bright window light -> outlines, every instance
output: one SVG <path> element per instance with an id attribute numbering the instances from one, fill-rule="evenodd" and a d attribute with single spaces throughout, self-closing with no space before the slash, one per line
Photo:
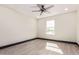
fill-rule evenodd
<path id="1" fill-rule="evenodd" d="M 46 21 L 46 34 L 55 35 L 55 20 L 48 20 L 50 21 Z"/>

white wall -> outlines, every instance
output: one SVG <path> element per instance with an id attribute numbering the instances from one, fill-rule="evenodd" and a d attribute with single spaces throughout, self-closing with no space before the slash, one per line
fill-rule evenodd
<path id="1" fill-rule="evenodd" d="M 79 45 L 79 9 L 77 12 L 77 42 Z"/>
<path id="2" fill-rule="evenodd" d="M 31 18 L 31 17 L 26 16 L 19 13 L 14 10 L 8 8 L 3 6 L 0 6 L 0 46 L 2 46 L 14 43 L 26 40 L 31 39 L 36 37 L 36 20 Z"/>
<path id="3" fill-rule="evenodd" d="M 38 20 L 38 37 L 52 39 L 57 40 L 61 40 L 66 41 L 75 42 L 76 40 L 76 12 L 69 12 L 71 13 L 62 14 L 58 15 L 45 18 L 39 19 Z M 45 34 L 46 32 L 46 21 L 48 20 L 52 20 L 55 19 L 56 24 L 56 28 L 55 29 L 56 35 L 49 35 Z"/>

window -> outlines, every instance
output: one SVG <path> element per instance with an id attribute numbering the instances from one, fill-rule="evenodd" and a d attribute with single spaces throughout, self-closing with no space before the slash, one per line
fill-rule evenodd
<path id="1" fill-rule="evenodd" d="M 46 21 L 46 34 L 56 35 L 55 34 L 55 20 L 48 20 L 50 21 Z"/>

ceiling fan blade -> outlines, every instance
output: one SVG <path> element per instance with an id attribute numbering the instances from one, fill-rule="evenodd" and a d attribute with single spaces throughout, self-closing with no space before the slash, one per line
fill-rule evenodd
<path id="1" fill-rule="evenodd" d="M 42 4 L 37 4 L 37 5 L 41 10 L 42 8 Z"/>
<path id="2" fill-rule="evenodd" d="M 33 10 L 35 11 L 31 11 L 34 12 L 40 12 L 40 10 Z"/>
<path id="3" fill-rule="evenodd" d="M 49 9 L 55 6 L 53 5 L 50 6 L 45 9 Z"/>

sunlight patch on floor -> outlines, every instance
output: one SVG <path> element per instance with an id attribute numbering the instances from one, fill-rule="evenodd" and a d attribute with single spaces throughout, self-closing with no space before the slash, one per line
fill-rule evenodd
<path id="1" fill-rule="evenodd" d="M 63 54 L 63 52 L 59 47 L 57 44 L 47 42 L 46 47 L 47 50 L 53 51 L 60 54 Z"/>

